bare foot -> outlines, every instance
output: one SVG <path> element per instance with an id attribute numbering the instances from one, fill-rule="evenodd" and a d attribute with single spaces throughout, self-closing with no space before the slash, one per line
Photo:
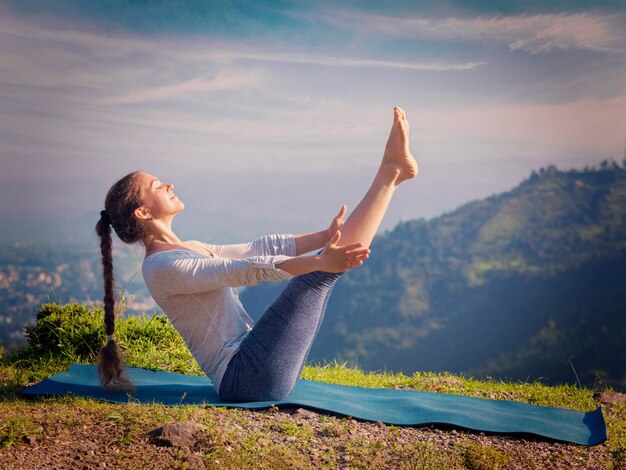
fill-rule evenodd
<path id="1" fill-rule="evenodd" d="M 400 108 L 394 107 L 394 120 L 384 153 L 381 166 L 398 175 L 395 184 L 398 185 L 404 180 L 414 178 L 418 173 L 418 165 L 409 148 L 409 124 L 406 118 L 406 113 Z"/>

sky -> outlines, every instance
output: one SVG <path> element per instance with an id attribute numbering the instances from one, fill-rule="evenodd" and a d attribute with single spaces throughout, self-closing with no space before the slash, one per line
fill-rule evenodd
<path id="1" fill-rule="evenodd" d="M 344 202 L 353 209 L 373 178 L 388 135 L 394 106 L 404 107 L 411 126 L 411 148 L 420 166 L 420 176 L 399 188 L 381 228 L 390 229 L 401 220 L 435 217 L 473 200 L 511 189 L 540 167 L 581 168 L 612 158 L 620 163 L 626 156 L 626 1 L 432 1 L 356 2 L 113 0 L 87 2 L 80 0 L 0 0 L 0 219 L 0 240 L 32 235 L 77 240 L 91 237 L 109 185 L 125 174 L 139 168 L 175 185 L 175 191 L 186 206 L 173 225 L 180 238 L 219 242 L 243 241 L 271 232 L 300 232 L 324 229 Z"/>

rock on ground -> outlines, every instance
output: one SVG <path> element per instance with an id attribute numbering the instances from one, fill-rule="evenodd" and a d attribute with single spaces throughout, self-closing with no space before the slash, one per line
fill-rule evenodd
<path id="1" fill-rule="evenodd" d="M 202 431 L 208 429 L 208 427 L 192 421 L 187 421 L 179 423 L 173 423 L 167 424 L 150 432 L 151 442 L 157 445 L 172 447 L 182 447 L 191 448 L 202 436 Z"/>

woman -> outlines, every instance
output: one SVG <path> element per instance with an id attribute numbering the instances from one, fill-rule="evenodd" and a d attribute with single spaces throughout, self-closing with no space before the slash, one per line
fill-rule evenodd
<path id="1" fill-rule="evenodd" d="M 400 183 L 417 175 L 418 167 L 409 149 L 409 125 L 403 110 L 394 107 L 394 120 L 381 162 L 371 187 L 344 223 L 345 205 L 326 230 L 300 235 L 270 235 L 248 244 L 216 245 L 193 241 L 183 241 L 171 230 L 172 220 L 185 206 L 173 193 L 174 187 L 147 173 L 134 172 L 117 181 L 108 192 L 96 231 L 100 237 L 105 289 L 105 325 L 108 341 L 101 351 L 99 369 L 103 387 L 115 390 L 132 390 L 132 384 L 124 374 L 120 353 L 112 337 L 114 326 L 113 274 L 111 248 L 111 225 L 124 243 L 142 242 L 146 249 L 142 273 L 153 298 L 179 332 L 222 400 L 233 402 L 282 400 L 293 389 L 321 324 L 332 287 L 343 272 L 360 266 L 369 254 L 369 246 L 380 224 L 395 190 Z M 280 279 L 292 279 L 279 297 L 254 325 L 239 301 L 236 287 Z M 324 249 L 315 255 L 303 255 L 320 248 Z"/>

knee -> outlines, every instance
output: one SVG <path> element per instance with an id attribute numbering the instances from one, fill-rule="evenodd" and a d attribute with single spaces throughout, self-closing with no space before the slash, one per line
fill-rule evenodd
<path id="1" fill-rule="evenodd" d="M 315 271 L 299 276 L 299 278 L 311 287 L 325 287 L 327 288 L 333 286 L 334 284 L 339 278 L 343 273 L 332 273 L 320 271 Z"/>

